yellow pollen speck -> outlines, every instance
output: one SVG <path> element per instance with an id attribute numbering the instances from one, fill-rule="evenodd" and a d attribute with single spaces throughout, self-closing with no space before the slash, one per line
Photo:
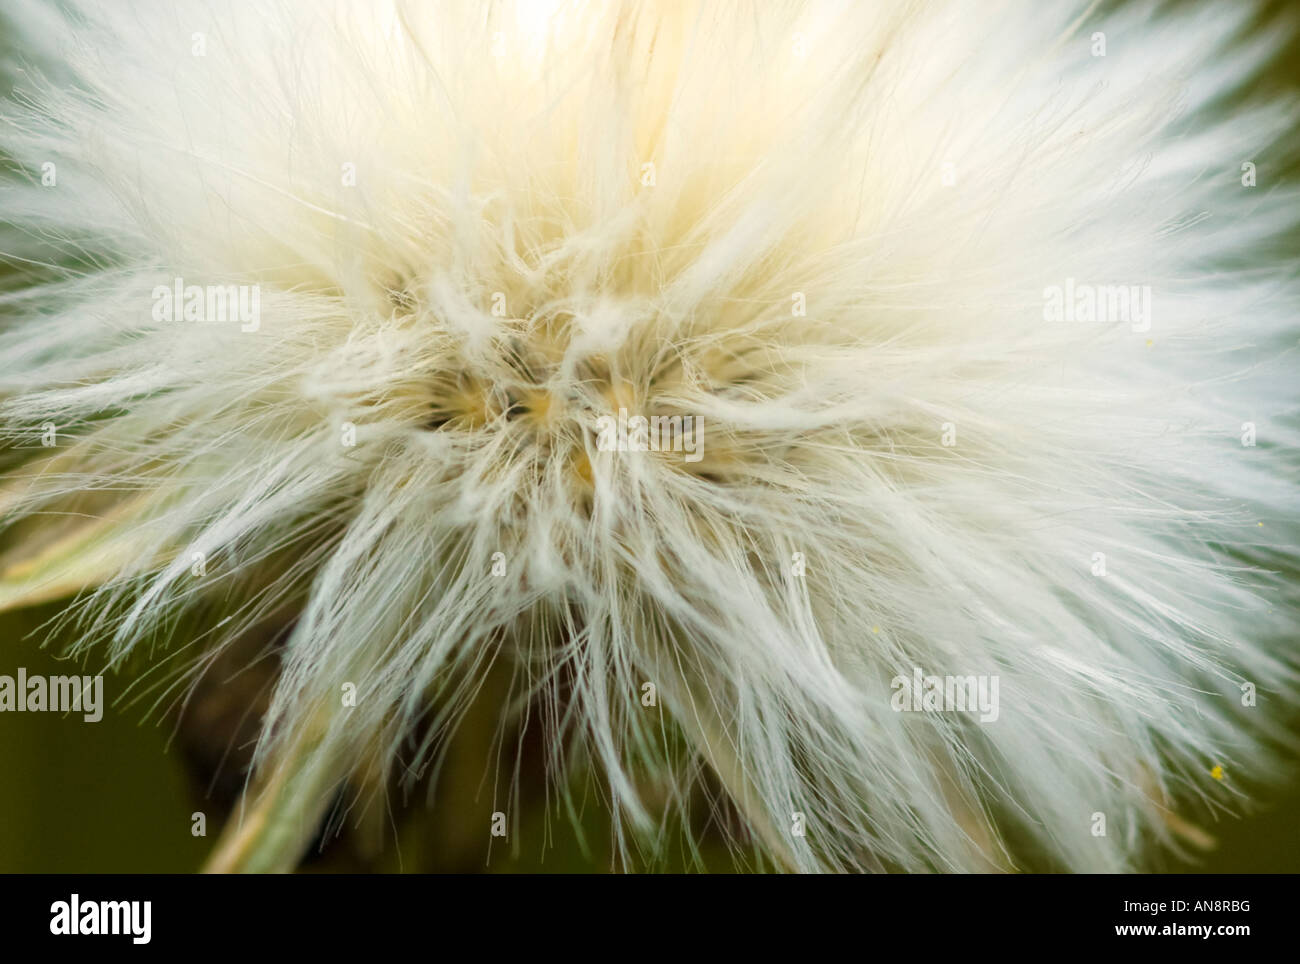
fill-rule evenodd
<path id="1" fill-rule="evenodd" d="M 550 392 L 543 390 L 536 390 L 525 393 L 523 401 L 530 420 L 541 426 L 547 426 L 551 421 L 554 408 L 554 400 Z"/>
<path id="2" fill-rule="evenodd" d="M 592 467 L 588 458 L 585 453 L 579 452 L 574 459 L 573 466 L 575 473 L 582 483 L 587 485 L 591 485 L 594 479 Z"/>

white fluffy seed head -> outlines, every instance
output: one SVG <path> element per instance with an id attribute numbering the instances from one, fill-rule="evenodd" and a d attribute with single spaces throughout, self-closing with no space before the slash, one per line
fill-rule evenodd
<path id="1" fill-rule="evenodd" d="M 553 773 L 593 760 L 626 827 L 660 843 L 660 818 L 640 791 L 646 776 L 680 784 L 668 797 L 682 807 L 699 769 L 672 748 L 679 736 L 712 771 L 774 865 L 805 869 L 1130 868 L 1165 829 L 1174 802 L 1233 803 L 1231 773 L 1258 778 L 1269 703 L 1290 693 L 1294 590 L 1275 571 L 1293 564 L 1295 280 L 1269 254 L 1295 219 L 1295 196 L 1274 181 L 1296 105 L 1229 99 L 1276 52 L 1235 4 L 1179 13 L 1138 3 L 1106 15 L 1072 4 L 556 4 L 170 3 L 85 5 L 64 19 L 38 6 L 14 14 L 31 43 L 0 136 L 17 169 L 2 186 L 0 252 L 14 268 L 1 302 L 0 387 L 7 440 L 35 449 L 11 468 L 4 508 L 11 522 L 75 510 L 91 517 L 5 598 L 22 602 L 80 588 L 87 645 L 107 640 L 115 659 L 166 637 L 178 613 L 208 604 L 224 619 L 179 651 L 198 665 L 279 606 L 299 609 L 258 752 L 266 769 L 297 759 L 303 810 L 350 774 L 417 771 L 499 661 L 511 666 L 511 701 L 544 720 Z M 898 708 L 899 683 L 917 673 L 997 681 L 997 717 Z M 618 415 L 692 419 L 666 450 L 618 451 L 599 436 Z M 187 287 L 246 289 L 245 316 L 184 320 Z M 50 424 L 59 444 L 35 447 Z"/>

